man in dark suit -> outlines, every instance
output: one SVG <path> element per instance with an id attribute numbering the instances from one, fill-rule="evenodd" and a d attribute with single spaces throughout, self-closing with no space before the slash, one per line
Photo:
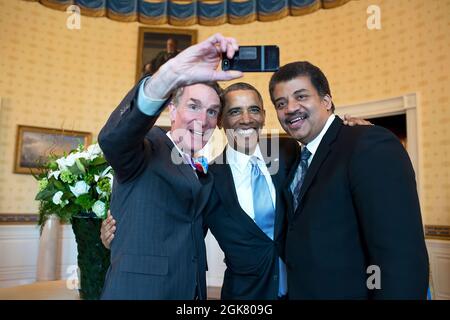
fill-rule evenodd
<path id="1" fill-rule="evenodd" d="M 206 259 L 201 212 L 206 205 L 212 185 L 212 178 L 194 164 L 191 157 L 206 144 L 216 125 L 221 106 L 220 90 L 217 84 L 205 81 L 228 80 L 241 76 L 240 72 L 216 72 L 221 52 L 226 52 L 230 59 L 238 48 L 235 40 L 217 34 L 202 42 L 189 48 L 162 66 L 154 76 L 143 80 L 132 89 L 113 113 L 99 135 L 99 143 L 108 161 L 114 169 L 115 177 L 110 209 L 116 213 L 117 228 L 116 238 L 111 247 L 111 265 L 106 276 L 102 299 L 204 299 L 206 295 L 205 273 Z M 171 122 L 171 130 L 167 133 L 154 125 L 167 100 Z"/>
<path id="2" fill-rule="evenodd" d="M 280 141 L 274 139 L 260 141 L 260 133 L 265 121 L 265 112 L 261 95 L 254 87 L 246 83 L 235 83 L 223 91 L 224 106 L 219 126 L 225 130 L 228 143 L 223 153 L 213 161 L 209 168 L 214 177 L 212 192 L 204 211 L 204 227 L 210 229 L 224 252 L 227 269 L 225 271 L 221 299 L 243 299 L 247 300 L 276 299 L 285 297 L 287 288 L 285 265 L 280 258 L 284 233 L 283 226 L 285 206 L 281 193 L 288 171 L 292 165 L 299 150 L 299 144 L 293 139 L 284 139 Z M 259 224 L 257 209 L 265 211 L 264 206 L 256 208 L 253 190 L 255 186 L 252 180 L 252 159 L 256 160 L 263 182 L 269 192 L 264 195 L 269 201 L 267 204 L 272 214 L 267 229 Z M 115 222 L 110 216 L 102 225 L 102 241 L 106 247 L 110 247 L 115 232 Z M 265 190 L 254 190 L 259 194 L 263 194 Z"/>
<path id="3" fill-rule="evenodd" d="M 160 67 L 162 65 L 168 61 L 169 60 L 173 58 L 180 52 L 177 47 L 178 45 L 177 40 L 173 38 L 168 38 L 166 42 L 166 50 L 160 51 L 150 62 L 152 66 L 153 70 L 153 72 L 156 72 Z"/>
<path id="4" fill-rule="evenodd" d="M 342 120 L 334 114 L 334 107 L 327 79 L 320 69 L 307 62 L 296 62 L 285 65 L 273 74 L 269 86 L 270 94 L 281 126 L 294 138 L 302 143 L 302 150 L 288 180 L 284 193 L 288 204 L 286 245 L 285 250 L 290 299 L 426 299 L 428 280 L 428 258 L 425 244 L 414 172 L 406 151 L 397 138 L 389 131 L 377 126 L 343 126 Z"/>
<path id="5" fill-rule="evenodd" d="M 221 295 L 221 299 L 276 299 L 286 297 L 287 289 L 285 264 L 280 258 L 284 233 L 283 226 L 285 207 L 281 192 L 289 169 L 292 165 L 300 147 L 294 139 L 286 139 L 280 142 L 276 139 L 260 140 L 260 133 L 265 121 L 265 112 L 260 94 L 254 87 L 246 83 L 235 83 L 223 91 L 224 106 L 220 124 L 225 131 L 228 143 L 224 151 L 210 167 L 215 179 L 211 195 L 204 218 L 205 224 L 211 231 L 225 255 L 226 267 Z M 255 168 L 259 177 L 254 174 Z M 260 184 L 256 181 L 260 178 Z"/>
<path id="6" fill-rule="evenodd" d="M 261 95 L 254 87 L 246 83 L 234 83 L 223 91 L 223 101 L 224 105 L 219 126 L 223 128 L 228 139 L 228 143 L 223 153 L 214 160 L 208 169 L 213 173 L 214 181 L 211 196 L 205 209 L 204 218 L 205 227 L 210 229 L 224 253 L 226 266 L 221 297 L 223 299 L 259 300 L 266 299 L 272 300 L 285 298 L 287 294 L 286 267 L 280 256 L 282 255 L 285 231 L 284 224 L 286 207 L 282 194 L 288 173 L 300 151 L 298 142 L 290 138 L 278 139 L 278 135 L 269 139 L 260 139 L 260 132 L 265 122 L 265 112 Z M 263 195 L 264 191 L 257 188 L 252 182 L 252 158 L 256 160 L 270 192 L 264 196 L 270 200 L 268 206 L 275 209 L 269 225 L 272 230 L 266 233 L 258 223 L 254 194 Z M 109 248 L 114 236 L 115 221 L 111 216 L 103 222 L 101 231 L 103 244 Z M 351 124 L 366 124 L 363 120 L 349 119 Z"/>

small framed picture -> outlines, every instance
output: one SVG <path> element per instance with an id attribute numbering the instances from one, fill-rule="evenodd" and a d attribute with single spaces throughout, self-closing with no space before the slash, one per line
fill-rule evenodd
<path id="1" fill-rule="evenodd" d="M 29 126 L 19 125 L 17 130 L 16 147 L 14 167 L 14 172 L 25 174 L 38 173 L 45 163 L 50 155 L 63 156 L 65 152 L 68 154 L 71 150 L 75 149 L 81 144 L 88 146 L 91 142 L 92 136 L 90 132 L 73 131 Z"/>
<path id="2" fill-rule="evenodd" d="M 169 28 L 159 28 L 139 27 L 138 48 L 137 57 L 136 82 L 145 75 L 151 75 L 157 71 L 160 66 L 178 54 L 178 53 L 197 42 L 197 30 Z"/>

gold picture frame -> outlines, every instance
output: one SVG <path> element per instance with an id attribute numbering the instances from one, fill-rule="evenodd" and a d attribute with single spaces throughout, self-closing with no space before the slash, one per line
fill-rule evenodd
<path id="1" fill-rule="evenodd" d="M 56 129 L 22 125 L 18 125 L 17 131 L 16 144 L 14 167 L 14 173 L 25 174 L 39 173 L 43 167 L 43 164 L 51 154 L 62 156 L 64 152 L 68 153 L 77 147 L 80 143 L 86 146 L 90 144 L 92 139 L 91 133 L 87 132 Z"/>

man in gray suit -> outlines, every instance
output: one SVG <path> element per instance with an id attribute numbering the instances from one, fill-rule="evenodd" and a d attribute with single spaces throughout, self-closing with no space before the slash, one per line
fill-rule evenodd
<path id="1" fill-rule="evenodd" d="M 130 91 L 113 113 L 99 135 L 99 143 L 108 161 L 115 171 L 115 180 L 111 202 L 111 210 L 115 212 L 116 226 L 115 240 L 111 247 L 111 265 L 106 276 L 102 299 L 204 299 L 206 295 L 206 259 L 201 212 L 208 200 L 213 178 L 193 162 L 192 158 L 207 142 L 216 126 L 221 107 L 220 88 L 212 81 L 229 80 L 240 77 L 242 73 L 234 71 L 226 72 L 216 70 L 222 52 L 226 52 L 230 59 L 238 48 L 236 40 L 216 34 L 205 41 L 187 49 L 163 65 L 153 77 L 144 79 Z M 160 113 L 168 105 L 172 129 L 167 133 L 154 125 Z"/>

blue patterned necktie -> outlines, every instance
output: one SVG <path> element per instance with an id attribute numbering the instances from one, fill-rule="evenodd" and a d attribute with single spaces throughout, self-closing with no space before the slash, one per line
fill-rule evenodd
<path id="1" fill-rule="evenodd" d="M 254 210 L 255 222 L 262 231 L 269 237 L 273 240 L 274 232 L 274 228 L 275 212 L 268 184 L 264 175 L 261 171 L 257 163 L 257 158 L 253 157 L 250 160 L 252 166 L 251 171 L 251 181 L 253 197 L 253 206 Z"/>
<path id="2" fill-rule="evenodd" d="M 308 167 L 308 160 L 311 156 L 311 152 L 305 147 L 304 146 L 301 152 L 300 161 L 294 180 L 292 184 L 295 186 L 292 192 L 293 193 L 294 211 L 297 209 L 299 202 L 298 204 L 298 199 L 300 192 Z"/>
<path id="3" fill-rule="evenodd" d="M 257 163 L 257 158 L 253 156 L 250 160 L 252 166 L 251 171 L 251 179 L 253 198 L 253 203 L 255 219 L 255 222 L 258 226 L 267 236 L 273 240 L 274 236 L 275 211 L 268 183 L 264 175 L 261 171 Z M 280 258 L 279 260 L 279 285 L 278 296 L 284 296 L 287 292 L 287 284 L 286 267 Z"/>

